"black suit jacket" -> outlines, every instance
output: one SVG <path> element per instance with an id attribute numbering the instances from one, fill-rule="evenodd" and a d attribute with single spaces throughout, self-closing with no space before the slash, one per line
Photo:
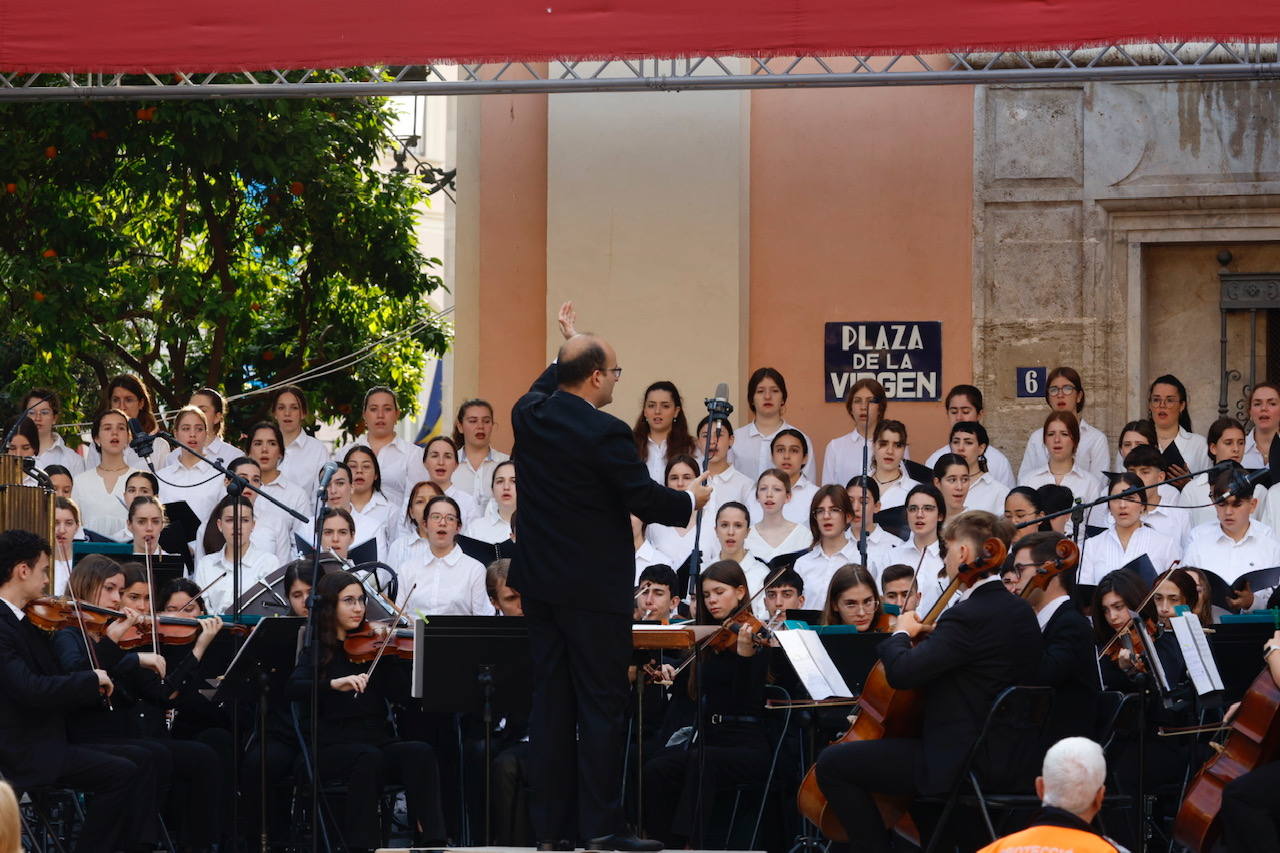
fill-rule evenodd
<path id="1" fill-rule="evenodd" d="M 916 785 L 922 794 L 933 795 L 949 791 L 999 692 L 1010 685 L 1031 683 L 1042 646 L 1039 626 L 1031 606 L 1010 592 L 997 580 L 975 588 L 968 598 L 944 612 L 938 620 L 934 631 L 914 647 L 905 634 L 894 634 L 878 646 L 890 686 L 923 691 L 922 748 L 915 770 Z M 1003 772 L 1012 768 L 1004 750 L 1014 738 L 995 738 L 989 751 L 979 757 L 978 768 L 988 779 L 1008 784 Z M 1038 743 L 1031 744 L 1032 750 L 1038 753 Z"/>
<path id="2" fill-rule="evenodd" d="M 1055 688 L 1053 710 L 1046 731 L 1046 747 L 1065 737 L 1079 736 L 1092 738 L 1096 736 L 1098 705 L 1101 688 L 1091 624 L 1068 598 L 1052 615 L 1043 632 L 1044 650 L 1039 662 L 1034 683 Z"/>
<path id="3" fill-rule="evenodd" d="M 7 605 L 0 601 L 0 773 L 18 788 L 52 783 L 62 770 L 67 741 L 65 715 L 68 710 L 99 703 L 97 676 L 91 671 L 62 675 L 56 661 L 49 638 L 30 624 L 28 619 L 19 620 Z"/>
<path id="4" fill-rule="evenodd" d="M 552 363 L 514 407 L 511 415 L 515 438 L 513 452 L 520 491 L 514 552 L 508 583 L 527 597 L 592 610 L 630 615 L 633 611 L 634 554 L 629 512 L 650 523 L 682 526 L 688 522 L 692 505 L 689 495 L 656 484 L 636 452 L 632 430 L 618 418 L 603 412 L 576 395 L 557 390 L 557 366 Z"/>

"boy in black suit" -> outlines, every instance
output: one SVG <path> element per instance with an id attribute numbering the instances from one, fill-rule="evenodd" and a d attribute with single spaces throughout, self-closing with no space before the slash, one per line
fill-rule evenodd
<path id="1" fill-rule="evenodd" d="M 19 791 L 49 784 L 93 793 L 76 848 L 77 853 L 117 850 L 135 840 L 117 836 L 148 805 L 142 801 L 143 792 L 154 788 L 139 783 L 139 769 L 126 759 L 68 743 L 64 719 L 69 710 L 99 703 L 114 687 L 105 670 L 88 670 L 66 675 L 58 667 L 48 635 L 32 625 L 23 608 L 45 592 L 51 553 L 48 543 L 35 534 L 17 529 L 0 533 L 0 774 Z"/>
<path id="2" fill-rule="evenodd" d="M 915 689 L 924 694 L 921 738 L 893 738 L 836 745 L 823 752 L 817 763 L 817 782 L 859 851 L 889 851 L 890 837 L 873 798 L 875 793 L 908 798 L 918 795 L 944 795 L 950 790 L 995 698 L 1005 687 L 1026 682 L 1034 674 L 1041 647 L 1040 629 L 1031 607 L 1006 589 L 997 573 L 988 573 L 959 595 L 959 601 L 930 626 L 921 622 L 914 610 L 900 615 L 894 633 L 878 647 L 890 685 L 896 689 Z M 986 540 L 995 536 L 1009 543 L 1011 528 L 990 513 L 971 510 L 949 521 L 944 531 L 946 575 L 953 579 L 964 566 L 978 563 Z M 928 816 L 912 811 L 926 843 Z M 997 768 L 997 760 L 989 759 L 979 771 Z"/>
<path id="3" fill-rule="evenodd" d="M 630 514 L 650 523 L 681 525 L 711 496 L 706 475 L 686 493 L 655 484 L 637 453 L 631 428 L 599 408 L 609 404 L 621 373 L 613 347 L 597 336 L 576 333 L 571 302 L 560 310 L 560 329 L 566 340 L 557 357 L 513 408 L 514 457 L 520 490 L 515 547 L 508 583 L 520 592 L 529 633 L 535 687 L 530 722 L 531 815 L 541 849 L 571 849 L 576 838 L 587 839 L 593 849 L 656 850 L 662 846 L 627 834 L 622 806 L 622 757 L 626 752 L 625 718 L 628 701 L 635 564 Z"/>

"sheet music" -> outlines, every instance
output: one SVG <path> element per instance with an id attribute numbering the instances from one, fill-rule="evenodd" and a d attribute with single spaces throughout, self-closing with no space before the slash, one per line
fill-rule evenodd
<path id="1" fill-rule="evenodd" d="M 1223 683 L 1202 627 L 1194 614 L 1188 613 L 1171 619 L 1171 623 L 1185 661 L 1188 673 L 1199 696 L 1224 690 Z"/>
<path id="2" fill-rule="evenodd" d="M 775 635 L 811 699 L 818 701 L 831 698 L 852 698 L 852 694 L 814 630 L 779 630 Z"/>

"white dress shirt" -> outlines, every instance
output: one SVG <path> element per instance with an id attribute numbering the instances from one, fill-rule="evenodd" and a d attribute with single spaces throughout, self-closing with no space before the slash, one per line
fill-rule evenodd
<path id="1" fill-rule="evenodd" d="M 1105 487 L 1104 479 L 1101 475 L 1083 469 L 1078 455 L 1072 469 L 1064 475 L 1060 484 L 1070 489 L 1074 498 L 1078 499 L 1083 503 L 1087 503 L 1101 496 Z M 1028 469 L 1024 463 L 1020 480 L 1021 484 L 1032 488 L 1057 483 L 1055 475 L 1050 471 L 1047 460 L 1037 468 Z M 1095 506 L 1089 513 L 1086 519 L 1086 524 L 1103 524 L 1106 510 Z"/>
<path id="2" fill-rule="evenodd" d="M 634 584 L 638 585 L 643 571 L 651 565 L 666 565 L 674 569 L 679 569 L 679 564 L 673 565 L 670 558 L 655 547 L 646 539 L 635 552 L 635 575 Z"/>
<path id="3" fill-rule="evenodd" d="M 981 473 L 977 478 L 970 478 L 969 489 L 964 505 L 965 510 L 982 510 L 998 516 L 1002 515 L 1004 511 L 1004 501 L 1011 489 L 996 479 L 989 471 Z"/>
<path id="4" fill-rule="evenodd" d="M 807 524 L 795 523 L 794 527 L 777 547 L 772 546 L 758 533 L 757 526 L 753 524 L 744 541 L 744 547 L 749 553 L 766 562 L 779 555 L 792 553 L 813 547 L 813 539 L 812 534 Z"/>
<path id="5" fill-rule="evenodd" d="M 501 518 L 497 501 L 490 501 L 481 516 L 473 519 L 465 528 L 464 535 L 487 543 L 494 544 L 510 539 L 511 531 L 511 523 Z"/>
<path id="6" fill-rule="evenodd" d="M 460 530 L 464 529 L 470 524 L 472 520 L 480 516 L 481 512 L 475 500 L 467 490 L 460 486 L 457 480 L 452 480 L 449 487 L 444 490 L 444 494 L 454 500 L 458 505 L 460 516 Z M 399 509 L 393 520 L 388 515 L 388 526 L 398 526 L 407 529 L 401 522 L 407 523 L 408 500 L 414 486 L 421 482 L 426 482 L 429 478 L 425 476 L 421 476 L 409 483 L 408 489 L 404 492 L 398 505 Z M 397 536 L 402 535 L 402 531 L 398 531 Z"/>
<path id="7" fill-rule="evenodd" d="M 904 504 L 907 496 L 913 488 L 920 484 L 909 476 L 905 464 L 900 464 L 900 476 L 895 480 L 889 483 L 878 483 L 880 490 L 880 505 L 882 510 L 894 508 Z"/>
<path id="8" fill-rule="evenodd" d="M 479 509 L 483 511 L 492 500 L 492 474 L 498 464 L 509 459 L 509 454 L 490 448 L 488 452 L 478 468 L 473 467 L 464 449 L 458 452 L 458 466 L 452 474 L 452 483 L 471 496 Z"/>
<path id="9" fill-rule="evenodd" d="M 25 613 L 24 609 L 18 607 L 7 599 L 0 597 L 0 601 L 2 601 L 7 605 L 18 621 L 22 621 L 25 617 Z"/>
<path id="10" fill-rule="evenodd" d="M 893 550 L 905 542 L 882 527 L 877 526 L 868 530 L 867 537 L 867 561 L 865 566 L 874 578 L 878 589 L 881 585 L 881 576 L 884 569 L 893 563 L 891 558 Z M 860 530 L 856 524 L 848 530 L 846 534 L 853 544 L 861 563 L 861 554 L 857 547 Z"/>
<path id="11" fill-rule="evenodd" d="M 126 479 L 137 470 L 132 468 L 118 473 L 114 490 L 107 492 L 102 476 L 96 471 L 96 464 L 73 478 L 72 498 L 80 509 L 82 527 L 107 536 L 127 523 L 127 510 L 123 504 Z"/>
<path id="12" fill-rule="evenodd" d="M 1190 480 L 1182 490 L 1178 498 L 1179 505 L 1183 507 L 1188 516 L 1188 534 L 1198 526 L 1209 523 L 1217 523 L 1217 514 L 1210 495 L 1210 482 L 1207 474 L 1201 474 Z M 1255 488 L 1253 498 L 1258 501 L 1251 517 L 1276 530 L 1280 521 L 1280 502 L 1273 502 L 1269 497 L 1276 486 L 1267 489 Z"/>
<path id="13" fill-rule="evenodd" d="M 691 521 L 687 531 L 681 528 L 658 524 L 651 524 L 646 527 L 646 540 L 655 548 L 670 559 L 672 568 L 677 569 L 686 561 L 692 552 L 695 539 L 695 526 Z M 704 535 L 702 554 L 718 553 L 718 544 L 715 552 L 707 551 Z M 708 527 L 707 520 L 704 515 L 704 527 Z"/>
<path id="14" fill-rule="evenodd" d="M 407 613 L 433 615 L 493 615 L 494 609 L 488 598 L 485 586 L 486 570 L 480 562 L 464 554 L 459 545 L 442 557 L 435 557 L 426 539 L 418 538 L 402 550 L 399 565 L 393 566 L 397 573 L 399 583 L 398 604 L 404 605 L 410 589 L 414 592 L 407 600 Z"/>
<path id="15" fill-rule="evenodd" d="M 293 537 L 295 532 L 310 544 L 314 537 L 315 487 L 308 493 L 292 483 L 281 474 L 271 483 L 262 483 L 261 490 L 286 506 L 302 514 L 308 521 L 299 521 L 262 496 L 258 497 L 254 503 L 255 524 L 259 527 L 266 526 L 272 533 L 273 541 L 279 542 L 283 538 L 284 546 L 277 545 L 273 552 L 280 556 L 282 547 L 286 557 L 294 552 Z"/>
<path id="16" fill-rule="evenodd" d="M 736 429 L 734 435 L 734 446 L 729 450 L 728 461 L 754 483 L 763 471 L 774 466 L 772 460 L 770 445 L 776 434 L 784 429 L 799 429 L 784 420 L 778 430 L 768 435 L 761 434 L 754 420 Z M 816 447 L 808 435 L 801 430 L 809 450 L 803 473 L 810 481 L 816 477 Z"/>
<path id="17" fill-rule="evenodd" d="M 665 476 L 667 445 L 667 440 L 658 442 L 649 437 L 646 441 L 646 463 L 651 479 L 662 485 L 666 485 Z"/>
<path id="18" fill-rule="evenodd" d="M 277 565 L 282 565 L 294 559 L 293 527 L 286 531 L 273 524 L 273 520 L 263 520 L 257 514 L 257 505 L 263 501 L 255 501 L 255 519 L 254 528 L 249 538 L 250 544 L 260 551 L 271 554 L 277 561 Z M 209 553 L 204 547 L 204 538 L 208 523 L 207 518 L 198 528 L 193 548 L 197 560 Z M 304 539 L 310 541 L 312 537 L 304 534 Z"/>
<path id="19" fill-rule="evenodd" d="M 233 560 L 226 557 L 225 548 L 212 554 L 207 554 L 196 562 L 191 581 L 203 588 L 225 571 L 227 575 L 203 593 L 203 597 L 210 614 L 222 614 L 230 610 L 234 594 Z M 242 596 L 250 587 L 277 569 L 280 565 L 274 555 L 261 551 L 254 547 L 251 540 L 249 547 L 241 559 L 240 578 L 240 590 Z"/>
<path id="20" fill-rule="evenodd" d="M 1147 526 L 1140 526 L 1133 531 L 1127 546 L 1122 544 L 1114 527 L 1107 528 L 1104 532 L 1085 541 L 1082 548 L 1081 562 L 1077 575 L 1077 583 L 1085 585 L 1096 585 L 1102 577 L 1111 572 L 1122 568 L 1142 555 L 1147 555 L 1156 573 L 1160 573 L 1168 569 L 1173 562 L 1181 557 L 1181 548 L 1179 542 Z"/>
<path id="21" fill-rule="evenodd" d="M 987 462 L 988 474 L 998 482 L 1010 488 L 1017 484 L 1009 460 L 1000 450 L 993 445 L 989 445 L 984 455 Z M 952 451 L 949 444 L 936 450 L 927 460 L 925 464 L 931 470 L 941 456 Z"/>
<path id="22" fill-rule="evenodd" d="M 1037 620 L 1042 632 L 1046 629 L 1049 622 L 1059 609 L 1069 601 L 1069 596 L 1064 594 L 1057 597 L 1043 605 L 1036 613 Z"/>
<path id="23" fill-rule="evenodd" d="M 159 499 L 164 503 L 186 502 L 198 520 L 207 521 L 216 505 L 227 494 L 225 476 L 200 459 L 189 468 L 177 461 L 187 454 L 175 453 L 168 464 L 155 472 L 159 483 Z"/>
<path id="24" fill-rule="evenodd" d="M 295 439 L 286 443 L 283 457 L 278 466 L 282 477 L 305 492 L 314 493 L 318 488 L 319 473 L 330 456 L 323 442 L 309 435 L 304 431 L 300 431 Z"/>
<path id="25" fill-rule="evenodd" d="M 1076 450 L 1076 464 L 1081 470 L 1101 476 L 1107 468 L 1110 455 L 1108 441 L 1105 434 L 1081 418 L 1079 422 L 1080 440 Z M 1019 471 L 1018 482 L 1024 485 L 1029 474 L 1048 465 L 1048 457 L 1043 438 L 1043 427 L 1033 432 L 1028 439 Z"/>
<path id="26" fill-rule="evenodd" d="M 1257 446 L 1254 430 L 1250 430 L 1246 437 L 1245 448 L 1241 463 L 1246 469 L 1259 469 L 1267 466 L 1267 462 L 1263 458 Z"/>
<path id="27" fill-rule="evenodd" d="M 244 452 L 225 441 L 221 436 L 215 436 L 208 444 L 202 454 L 210 458 L 216 458 L 226 465 L 235 459 L 246 455 Z"/>
<path id="28" fill-rule="evenodd" d="M 923 617 L 948 583 L 939 577 L 944 568 L 944 562 L 940 554 L 940 547 L 938 539 L 931 543 L 922 551 L 913 536 L 894 548 L 889 555 L 889 565 L 903 564 L 909 566 L 914 570 L 917 589 L 921 595 L 921 599 L 915 611 Z"/>
<path id="29" fill-rule="evenodd" d="M 394 507 L 404 503 L 406 494 L 412 485 L 428 478 L 423 463 L 423 449 L 397 435 L 376 454 L 379 464 L 383 492 Z M 369 446 L 367 434 L 335 450 L 332 458 L 341 461 L 353 446 Z"/>
<path id="30" fill-rule="evenodd" d="M 73 477 L 85 470 L 85 458 L 67 446 L 60 434 L 54 432 L 51 446 L 45 451 L 35 456 L 37 467 L 44 469 L 51 465 L 60 465 L 66 468 Z"/>
<path id="31" fill-rule="evenodd" d="M 755 483 L 731 465 L 722 472 L 712 476 L 711 483 L 713 490 L 706 509 L 712 519 L 716 511 L 727 502 L 738 502 L 750 508 L 750 502 L 754 499 Z M 752 524 L 760 519 L 754 517 L 751 520 Z"/>
<path id="32" fill-rule="evenodd" d="M 1183 556 L 1183 565 L 1212 571 L 1230 584 L 1246 573 L 1280 565 L 1280 541 L 1271 528 L 1260 522 L 1252 521 L 1240 541 L 1235 541 L 1225 534 L 1218 523 L 1206 524 L 1193 530 Z M 1264 609 L 1273 588 L 1254 589 L 1254 602 L 1250 610 Z"/>
<path id="33" fill-rule="evenodd" d="M 840 550 L 828 556 L 819 544 L 814 545 L 810 550 L 795 561 L 794 568 L 803 580 L 806 593 L 811 601 L 825 603 L 831 579 L 837 570 L 847 564 L 860 564 L 860 557 L 855 543 L 846 539 Z"/>
<path id="34" fill-rule="evenodd" d="M 1209 457 L 1206 438 L 1181 428 L 1173 442 L 1184 459 L 1188 471 L 1193 472 L 1208 468 L 1212 463 Z"/>

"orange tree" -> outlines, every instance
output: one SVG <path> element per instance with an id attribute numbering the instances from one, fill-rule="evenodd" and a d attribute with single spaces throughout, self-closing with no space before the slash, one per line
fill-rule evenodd
<path id="1" fill-rule="evenodd" d="M 448 327 L 430 311 L 425 297 L 440 284 L 438 260 L 421 255 L 415 240 L 415 206 L 425 198 L 417 178 L 378 170 L 376 160 L 391 142 L 391 109 L 383 99 L 5 104 L 0 111 L 0 378 L 13 410 L 22 389 L 41 383 L 63 391 L 71 417 L 91 412 L 108 375 L 124 371 L 138 374 L 163 406 L 182 405 L 193 388 L 208 384 L 229 394 L 287 378 L 404 330 L 362 362 L 305 383 L 314 412 L 355 425 L 363 387 L 388 383 L 410 401 L 422 379 L 425 355 L 447 348 Z M 234 409 L 237 428 L 262 414 L 264 403 Z"/>

